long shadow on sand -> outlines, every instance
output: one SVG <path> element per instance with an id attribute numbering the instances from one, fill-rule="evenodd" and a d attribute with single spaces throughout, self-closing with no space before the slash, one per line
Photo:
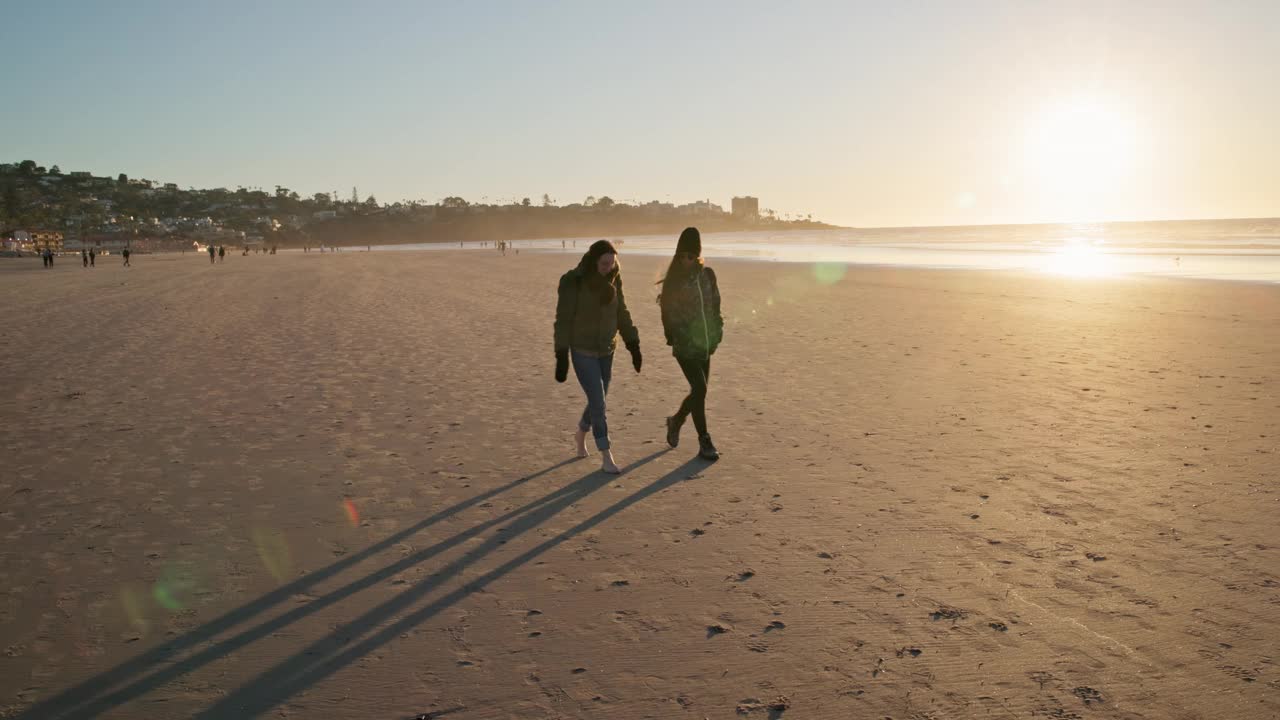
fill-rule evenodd
<path id="1" fill-rule="evenodd" d="M 356 661 L 540 555 L 598 525 L 625 509 L 687 478 L 694 467 L 706 467 L 708 462 L 694 458 L 655 481 L 557 535 L 544 541 L 460 587 L 415 610 L 413 606 L 446 581 L 474 564 L 513 538 L 536 527 L 592 492 L 617 479 L 613 476 L 594 473 L 549 496 L 547 502 L 513 522 L 500 537 L 492 537 L 443 568 L 433 576 L 433 582 L 424 582 L 373 608 L 269 669 L 245 685 L 233 691 L 197 716 L 203 720 L 255 717 Z M 388 624 L 383 625 L 404 611 L 409 613 Z M 662 452 L 644 458 L 635 464 L 647 462 Z"/>
<path id="2" fill-rule="evenodd" d="M 15 716 L 21 720 L 94 717 L 138 697 L 178 677 L 241 648 L 307 616 L 388 579 L 414 565 L 446 551 L 498 525 L 531 513 L 540 519 L 535 522 L 518 521 L 521 531 L 532 527 L 616 478 L 597 471 L 505 514 L 483 522 L 368 575 L 325 594 L 311 602 L 215 643 L 216 637 L 393 546 L 439 522 L 575 461 L 567 460 L 475 496 L 443 510 L 360 551 L 280 587 L 181 636 L 34 705 Z M 501 541 L 493 539 L 432 578 L 441 582 L 480 558 Z M 184 659 L 174 661 L 178 653 L 210 642 L 214 643 Z M 667 451 L 656 452 L 631 464 L 628 469 L 640 466 Z M 503 540 L 516 536 L 516 524 L 503 536 Z M 226 716 L 245 717 L 244 711 L 228 711 Z M 404 594 L 429 591 L 430 586 L 420 591 L 416 588 Z"/>

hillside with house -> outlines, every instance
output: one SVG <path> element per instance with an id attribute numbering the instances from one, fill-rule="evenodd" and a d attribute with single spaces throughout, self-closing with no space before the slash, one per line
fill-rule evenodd
<path id="1" fill-rule="evenodd" d="M 355 188 L 345 200 L 336 193 L 316 193 L 306 196 L 279 184 L 269 191 L 261 188 L 180 188 L 177 184 L 119 174 L 103 176 L 25 161 L 0 164 L 0 234 L 9 252 L 48 247 L 60 252 L 92 247 L 110 251 L 128 246 L 137 251 L 175 251 L 199 245 L 255 246 L 355 245 L 673 233 L 690 224 L 709 232 L 745 230 L 828 228 L 832 226 L 804 217 L 760 209 L 756 197 L 734 197 L 729 210 L 707 199 L 680 204 L 654 201 L 624 203 L 602 196 L 562 205 L 545 194 L 536 202 L 528 197 L 501 202 L 471 202 L 455 195 L 434 202 L 406 201 L 383 204 L 370 195 L 362 198 Z"/>

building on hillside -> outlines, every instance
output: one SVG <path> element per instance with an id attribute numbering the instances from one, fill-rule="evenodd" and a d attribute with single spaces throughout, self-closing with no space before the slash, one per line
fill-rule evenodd
<path id="1" fill-rule="evenodd" d="M 14 230 L 3 233 L 3 239 L 5 250 L 22 250 L 29 251 L 33 249 L 33 245 L 31 236 L 29 232 L 21 230 Z"/>
<path id="2" fill-rule="evenodd" d="M 702 201 L 697 201 L 679 206 L 678 211 L 684 215 L 711 215 L 724 214 L 723 208 L 707 200 Z"/>
<path id="3" fill-rule="evenodd" d="M 750 196 L 733 197 L 731 205 L 733 217 L 747 219 L 757 219 L 759 216 L 759 203 L 758 198 Z"/>
<path id="4" fill-rule="evenodd" d="M 664 215 L 674 212 L 675 208 L 674 203 L 655 201 L 651 201 L 641 206 L 644 212 L 649 215 Z"/>
<path id="5" fill-rule="evenodd" d="M 62 252 L 64 236 L 61 231 L 51 230 L 34 230 L 30 232 L 31 243 L 34 248 L 42 250 L 47 248 L 57 252 Z"/>
<path id="6" fill-rule="evenodd" d="M 55 230 L 40 230 L 31 232 L 32 239 L 35 246 L 39 248 L 48 248 L 56 252 L 62 252 L 64 236 L 63 232 Z"/>

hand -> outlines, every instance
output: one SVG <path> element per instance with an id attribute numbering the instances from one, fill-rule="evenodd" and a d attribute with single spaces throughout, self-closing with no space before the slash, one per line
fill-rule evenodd
<path id="1" fill-rule="evenodd" d="M 642 357 L 640 347 L 638 342 L 626 346 L 632 357 L 632 363 L 634 368 L 637 373 L 641 373 Z"/>
<path id="2" fill-rule="evenodd" d="M 568 349 L 555 350 L 556 363 L 555 372 L 555 378 L 557 382 L 562 383 L 566 381 L 569 365 Z"/>

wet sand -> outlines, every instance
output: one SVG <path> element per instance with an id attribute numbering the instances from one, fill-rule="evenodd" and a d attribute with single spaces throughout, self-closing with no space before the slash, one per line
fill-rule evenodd
<path id="1" fill-rule="evenodd" d="M 691 426 L 677 450 L 666 449 L 661 425 L 685 391 L 652 302 L 658 259 L 623 256 L 626 287 L 646 356 L 642 375 L 617 360 L 609 416 L 621 478 L 571 456 L 580 389 L 552 380 L 551 324 L 557 276 L 573 261 L 562 256 L 481 252 L 234 255 L 215 268 L 202 256 L 141 256 L 88 271 L 65 259 L 48 272 L 34 260 L 0 260 L 3 450 L 0 477 L 0 716 L 15 718 L 722 718 L 1272 718 L 1280 715 L 1280 501 L 1275 474 L 1280 433 L 1280 287 L 1194 281 L 1089 279 L 959 271 L 861 269 L 741 262 L 717 262 L 727 323 L 725 344 L 714 359 L 709 412 L 721 462 L 699 462 Z"/>

